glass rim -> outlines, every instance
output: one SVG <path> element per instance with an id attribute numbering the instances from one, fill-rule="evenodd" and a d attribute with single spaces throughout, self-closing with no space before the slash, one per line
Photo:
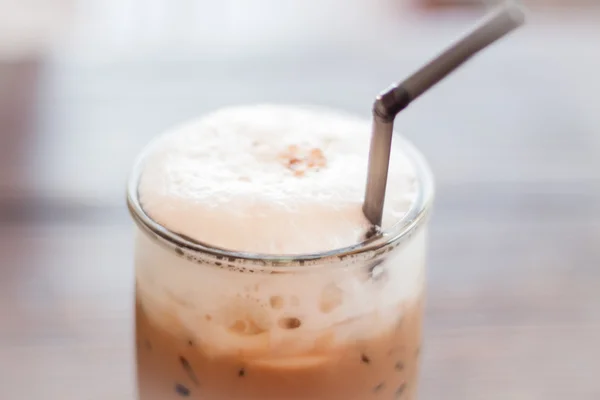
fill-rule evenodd
<path id="1" fill-rule="evenodd" d="M 402 149 L 414 168 L 417 180 L 417 195 L 406 214 L 391 227 L 367 240 L 353 245 L 321 252 L 297 254 L 273 254 L 233 251 L 211 245 L 172 231 L 151 218 L 144 210 L 139 199 L 138 188 L 145 156 L 152 142 L 144 148 L 136 160 L 127 184 L 127 204 L 130 214 L 137 226 L 151 237 L 173 248 L 175 252 L 190 259 L 201 259 L 203 263 L 211 261 L 217 265 L 227 264 L 233 267 L 239 266 L 249 268 L 280 272 L 284 269 L 290 272 L 298 268 L 305 270 L 309 267 L 317 267 L 342 261 L 350 258 L 367 260 L 376 259 L 401 244 L 426 222 L 434 197 L 434 185 L 433 176 L 425 159 L 412 143 L 395 132 L 396 138 L 402 140 Z"/>

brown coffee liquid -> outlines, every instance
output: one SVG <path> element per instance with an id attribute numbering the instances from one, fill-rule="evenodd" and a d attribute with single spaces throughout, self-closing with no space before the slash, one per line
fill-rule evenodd
<path id="1" fill-rule="evenodd" d="M 421 333 L 421 306 L 417 303 L 408 309 L 403 308 L 401 320 L 388 331 L 366 340 L 354 340 L 335 347 L 319 346 L 303 354 L 286 357 L 265 359 L 264 354 L 257 358 L 250 355 L 209 356 L 199 344 L 188 338 L 178 337 L 155 325 L 138 301 L 136 310 L 137 353 L 139 400 L 179 400 L 183 398 L 209 400 L 339 400 L 394 399 L 415 400 Z"/>

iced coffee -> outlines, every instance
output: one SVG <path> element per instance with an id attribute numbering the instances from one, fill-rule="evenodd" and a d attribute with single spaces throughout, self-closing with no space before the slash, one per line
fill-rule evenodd
<path id="1" fill-rule="evenodd" d="M 362 213 L 370 135 L 370 121 L 337 112 L 312 108 L 275 105 L 228 107 L 177 127 L 156 139 L 143 151 L 132 174 L 128 195 L 129 207 L 138 227 L 136 241 L 136 338 L 138 395 L 140 400 L 200 399 L 205 400 L 315 400 L 416 399 L 423 301 L 426 223 L 432 197 L 431 173 L 417 151 L 400 136 L 394 138 L 382 228 L 373 229 Z"/>

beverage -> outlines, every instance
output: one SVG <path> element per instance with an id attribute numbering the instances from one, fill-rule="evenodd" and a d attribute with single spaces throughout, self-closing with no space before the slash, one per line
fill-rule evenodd
<path id="1" fill-rule="evenodd" d="M 374 398 L 415 399 L 421 334 L 426 218 L 432 197 L 430 172 L 416 151 L 400 137 L 394 138 L 382 234 L 373 232 L 361 209 L 367 167 L 370 122 L 333 112 L 293 107 L 267 105 L 224 109 L 168 132 L 145 150 L 130 181 L 129 206 L 139 227 L 136 242 L 136 323 L 139 400 L 201 399 L 310 399 L 345 400 Z"/>

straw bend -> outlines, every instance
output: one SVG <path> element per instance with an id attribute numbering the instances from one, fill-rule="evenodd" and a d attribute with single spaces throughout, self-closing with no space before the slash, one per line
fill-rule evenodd
<path id="1" fill-rule="evenodd" d="M 400 86 L 397 86 L 386 92 L 379 95 L 373 105 L 373 114 L 374 118 L 378 118 L 385 122 L 392 122 L 397 114 L 410 104 L 413 99 L 407 90 Z"/>

